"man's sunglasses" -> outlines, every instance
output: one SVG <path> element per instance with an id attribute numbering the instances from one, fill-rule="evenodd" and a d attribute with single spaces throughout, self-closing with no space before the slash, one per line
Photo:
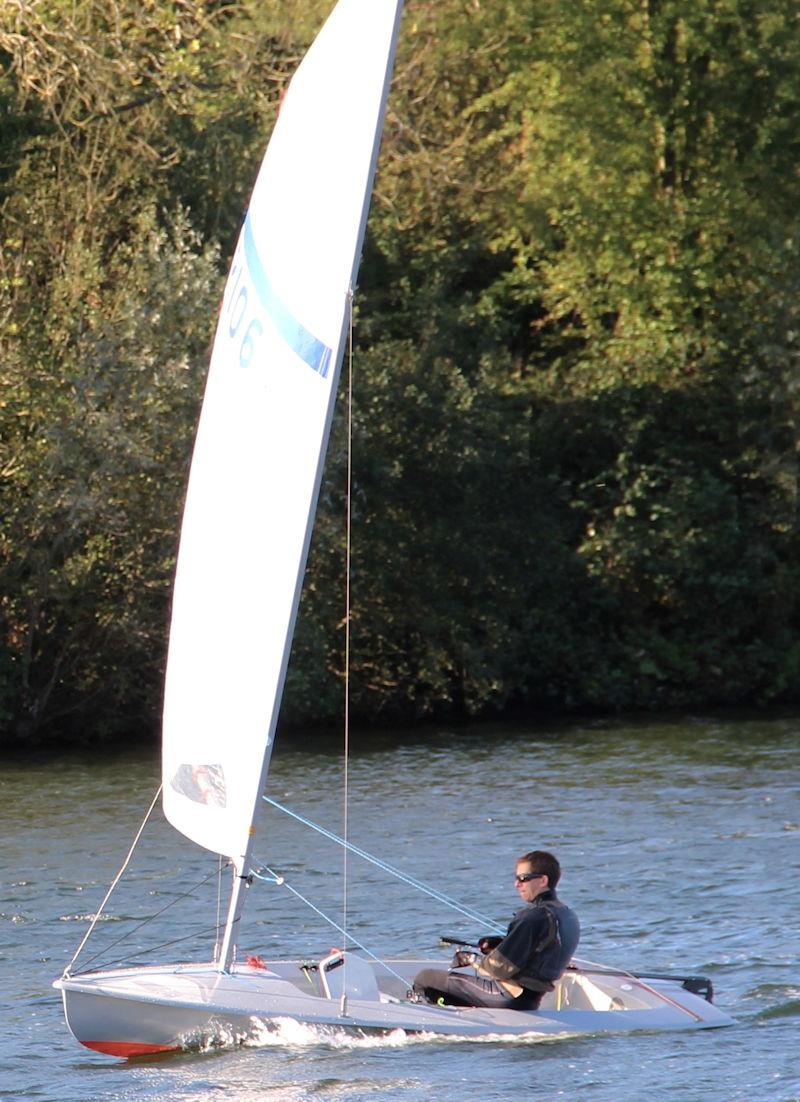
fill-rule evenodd
<path id="1" fill-rule="evenodd" d="M 534 879 L 540 878 L 546 874 L 532 872 L 520 875 L 515 875 L 514 879 L 516 883 L 526 883 Z"/>

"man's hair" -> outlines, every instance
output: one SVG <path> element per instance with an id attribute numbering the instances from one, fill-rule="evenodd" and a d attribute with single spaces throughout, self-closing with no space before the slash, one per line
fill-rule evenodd
<path id="1" fill-rule="evenodd" d="M 561 871 L 559 862 L 551 852 L 536 850 L 528 853 L 519 858 L 518 862 L 527 862 L 531 867 L 531 871 L 548 876 L 548 885 L 550 889 L 555 889 L 560 879 Z"/>

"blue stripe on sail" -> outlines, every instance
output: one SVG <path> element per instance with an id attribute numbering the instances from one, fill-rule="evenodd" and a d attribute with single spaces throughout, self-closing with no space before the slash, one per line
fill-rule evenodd
<path id="1" fill-rule="evenodd" d="M 332 354 L 332 349 L 316 338 L 296 319 L 279 299 L 270 282 L 257 251 L 249 213 L 244 222 L 244 247 L 251 282 L 267 315 L 284 340 L 301 359 L 323 378 L 327 377 Z"/>

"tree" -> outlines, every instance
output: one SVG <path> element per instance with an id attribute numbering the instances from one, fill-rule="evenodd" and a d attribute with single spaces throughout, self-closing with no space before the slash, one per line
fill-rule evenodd
<path id="1" fill-rule="evenodd" d="M 226 7 L 185 4 L 136 5 L 95 0 L 77 7 L 55 0 L 7 5 L 0 30 L 1 96 L 12 137 L 0 181 L 3 225 L 0 287 L 2 331 L 2 498 L 0 710 L 11 738 L 23 740 L 152 726 L 160 689 L 165 623 L 180 501 L 220 282 L 217 244 L 202 244 L 189 217 L 202 229 L 225 220 L 227 196 L 187 214 L 185 182 L 200 175 L 184 144 L 190 130 L 213 164 L 251 158 L 251 128 L 270 97 L 240 102 L 235 81 L 259 64 L 270 70 L 266 91 L 277 89 L 281 55 L 259 53 L 265 44 L 243 10 L 235 19 Z M 228 131 L 219 122 L 225 115 L 234 121 Z"/>
<path id="2" fill-rule="evenodd" d="M 510 709 L 648 706 L 800 698 L 798 627 L 797 191 L 799 16 L 790 0 L 583 0 L 518 6 L 504 0 L 408 0 L 357 296 L 352 694 L 355 714 L 365 720 L 492 714 Z M 17 737 L 133 730 L 155 724 L 178 514 L 221 277 L 284 84 L 332 0 L 134 4 L 129 0 L 11 0 L 0 23 L 1 400 L 0 713 Z M 321 500 L 287 690 L 285 716 L 307 723 L 338 715 L 342 669 L 343 441 L 340 411 Z"/>
<path id="3" fill-rule="evenodd" d="M 73 302 L 67 327 L 64 315 L 42 319 L 36 345 L 31 337 L 9 349 L 2 368 L 4 430 L 0 506 L 4 520 L 0 545 L 1 609 L 4 639 L 0 703 L 15 738 L 32 741 L 59 733 L 81 737 L 151 726 L 157 703 L 168 595 L 177 524 L 209 330 L 209 308 L 219 290 L 215 251 L 202 249 L 181 215 L 167 231 L 144 212 L 130 246 L 121 246 L 104 272 L 114 292 L 92 290 L 82 306 Z"/>

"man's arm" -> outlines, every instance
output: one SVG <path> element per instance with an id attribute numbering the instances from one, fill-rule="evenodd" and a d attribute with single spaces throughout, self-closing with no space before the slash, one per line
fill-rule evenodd
<path id="1" fill-rule="evenodd" d="M 499 947 L 475 961 L 475 969 L 481 976 L 497 980 L 507 980 L 512 978 L 521 970 L 521 966 L 517 965 L 504 954 Z"/>
<path id="2" fill-rule="evenodd" d="M 526 970 L 537 948 L 548 929 L 548 914 L 543 908 L 525 912 L 518 922 L 513 923 L 508 933 L 496 947 L 475 962 L 476 970 L 482 975 L 492 979 L 505 981 Z"/>

